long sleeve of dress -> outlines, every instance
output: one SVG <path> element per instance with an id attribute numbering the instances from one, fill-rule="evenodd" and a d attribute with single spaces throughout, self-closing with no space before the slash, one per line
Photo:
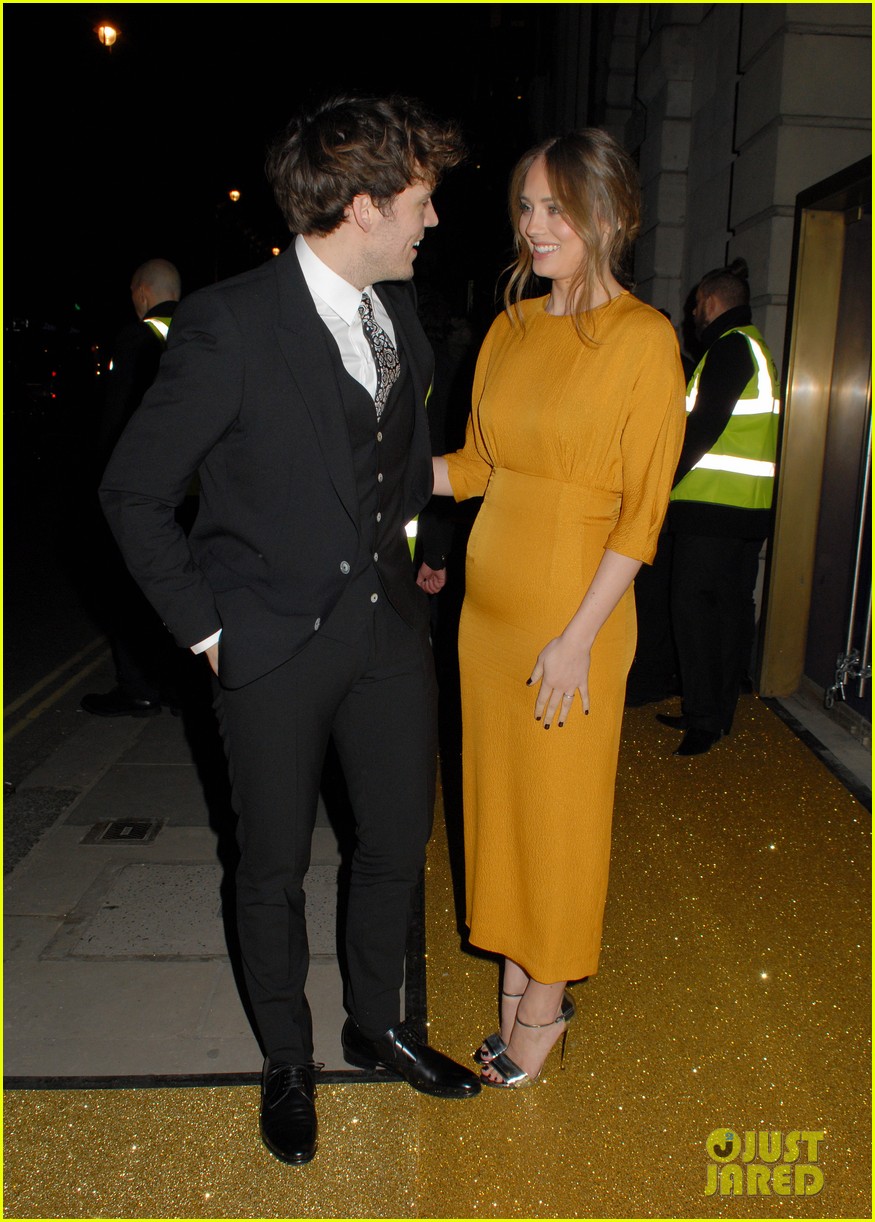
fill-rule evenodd
<path id="1" fill-rule="evenodd" d="M 455 501 L 460 501 L 483 495 L 493 470 L 493 466 L 479 423 L 477 408 L 487 376 L 492 346 L 493 326 L 483 343 L 477 362 L 472 391 L 473 410 L 467 422 L 465 443 L 461 450 L 446 455 L 449 476 Z"/>
<path id="2" fill-rule="evenodd" d="M 642 334 L 635 360 L 637 371 L 630 390 L 628 413 L 620 439 L 622 459 L 622 500 L 620 514 L 606 544 L 608 549 L 649 564 L 653 562 L 684 434 L 685 418 L 685 386 L 676 337 L 668 324 L 663 326 L 654 318 L 653 325 Z"/>

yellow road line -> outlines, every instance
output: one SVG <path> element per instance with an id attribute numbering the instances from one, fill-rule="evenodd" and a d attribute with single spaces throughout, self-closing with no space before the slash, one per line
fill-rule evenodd
<path id="1" fill-rule="evenodd" d="M 93 651 L 96 647 L 105 643 L 105 636 L 96 638 L 80 651 L 72 656 L 53 671 L 34 685 L 26 692 L 4 708 L 4 718 L 10 716 L 44 688 L 65 673 Z M 105 652 L 100 656 L 105 656 Z"/>
<path id="2" fill-rule="evenodd" d="M 17 723 L 4 733 L 4 742 L 9 742 L 56 702 L 61 697 L 81 680 L 103 663 L 110 655 L 111 651 L 107 648 L 86 666 L 82 668 L 65 683 L 55 690 L 38 705 L 31 710 Z"/>

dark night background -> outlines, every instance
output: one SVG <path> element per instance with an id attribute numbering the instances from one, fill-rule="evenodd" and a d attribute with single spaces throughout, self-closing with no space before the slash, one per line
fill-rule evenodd
<path id="1" fill-rule="evenodd" d="M 180 267 L 184 293 L 259 263 L 289 239 L 262 172 L 266 146 L 301 104 L 336 91 L 407 94 L 439 114 L 460 120 L 471 148 L 470 163 L 446 182 L 437 200 L 442 227 L 428 238 L 430 267 L 451 294 L 464 294 L 467 280 L 489 296 L 510 244 L 503 199 L 508 172 L 517 155 L 537 136 L 536 100 L 544 72 L 538 58 L 549 44 L 552 5 L 417 4 L 156 4 L 133 5 L 17 4 L 4 6 L 6 65 L 6 318 L 45 317 L 60 325 L 73 313 L 84 327 L 108 332 L 128 318 L 130 272 L 142 260 L 160 254 Z M 94 30 L 101 21 L 114 22 L 122 33 L 111 51 L 100 45 Z M 231 187 L 242 192 L 239 204 L 227 201 Z"/>
<path id="2" fill-rule="evenodd" d="M 117 330 L 134 319 L 129 293 L 131 273 L 144 260 L 161 255 L 178 264 L 185 293 L 259 264 L 290 240 L 263 174 L 266 147 L 300 105 L 335 92 L 403 93 L 461 124 L 470 150 L 469 162 L 449 176 L 434 199 L 442 223 L 428 234 L 416 266 L 422 306 L 467 319 L 474 348 L 495 314 L 495 285 L 511 249 L 505 198 L 508 173 L 519 154 L 553 127 L 546 114 L 559 4 L 14 4 L 3 6 L 5 62 L 4 561 L 5 705 L 101 645 L 107 591 L 101 589 L 107 538 L 95 496 L 101 467 L 94 446 L 103 368 Z M 15 783 L 74 725 L 78 693 L 70 692 L 71 714 L 52 708 L 6 746 L 6 777 Z M 99 43 L 95 28 L 104 21 L 116 25 L 121 35 L 111 51 Z M 239 204 L 227 200 L 232 187 L 242 192 Z"/>

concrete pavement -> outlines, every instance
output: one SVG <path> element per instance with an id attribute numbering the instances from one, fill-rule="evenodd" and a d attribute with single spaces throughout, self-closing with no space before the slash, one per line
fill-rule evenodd
<path id="1" fill-rule="evenodd" d="M 197 716 L 105 719 L 82 715 L 82 726 L 18 786 L 16 798 L 50 791 L 68 802 L 59 817 L 5 879 L 5 1071 L 6 1079 L 249 1074 L 260 1071 L 261 1055 L 236 985 L 232 911 L 226 911 L 234 864 L 233 826 L 218 740 L 207 708 Z M 312 960 L 308 986 L 316 1033 L 316 1058 L 330 1070 L 345 1070 L 338 1038 L 344 1015 L 336 948 L 337 875 L 341 862 L 338 841 L 322 804 L 313 843 L 313 860 L 306 884 Z"/>

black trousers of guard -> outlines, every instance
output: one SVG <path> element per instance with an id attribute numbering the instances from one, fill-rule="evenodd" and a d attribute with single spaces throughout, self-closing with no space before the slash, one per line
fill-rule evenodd
<path id="1" fill-rule="evenodd" d="M 377 1037 L 398 1022 L 411 901 L 420 878 L 432 822 L 436 763 L 434 668 L 426 631 L 408 626 L 382 597 L 354 646 L 330 638 L 328 625 L 296 657 L 244 688 L 219 692 L 217 711 L 228 760 L 241 854 L 237 875 L 237 913 L 245 980 L 265 1055 L 300 1064 L 313 1058 L 312 1024 L 304 989 L 309 965 L 303 881 L 308 867 L 323 764 L 329 737 L 333 737 L 341 762 L 356 824 L 356 846 L 352 860 L 346 938 L 348 965 L 346 1006 L 367 1037 Z"/>
<path id="2" fill-rule="evenodd" d="M 754 593 L 758 571 L 758 560 L 762 540 L 675 534 L 672 576 L 672 621 L 681 673 L 683 712 L 689 726 L 718 734 L 730 732 L 742 682 L 749 666 L 755 630 Z"/>
<path id="3" fill-rule="evenodd" d="M 627 680 L 626 700 L 632 703 L 658 701 L 677 693 L 679 686 L 679 666 L 672 632 L 671 609 L 671 584 L 674 537 L 665 530 L 659 538 L 657 551 L 652 565 L 643 565 L 636 576 L 634 586 L 637 626 L 636 652 Z"/>

